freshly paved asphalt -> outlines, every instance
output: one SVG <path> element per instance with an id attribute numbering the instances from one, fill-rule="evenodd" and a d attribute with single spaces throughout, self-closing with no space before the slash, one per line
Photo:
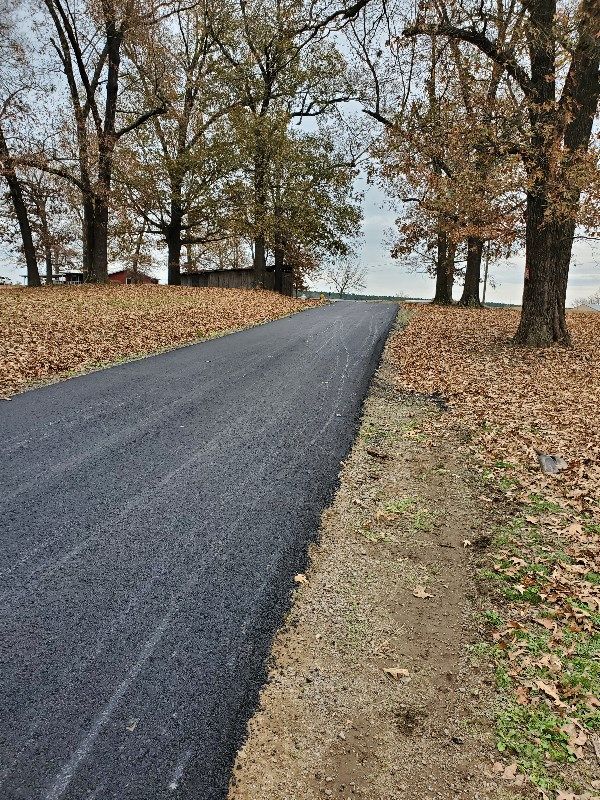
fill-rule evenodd
<path id="1" fill-rule="evenodd" d="M 335 488 L 340 463 L 352 443 L 362 401 L 397 309 L 393 304 L 337 303 L 243 332 L 41 388 L 0 403 L 0 662 L 0 796 L 5 800 L 158 800 L 163 797 L 202 800 L 225 797 L 233 757 L 258 696 L 271 640 L 288 606 L 294 575 L 305 567 L 307 546 L 316 534 L 320 514 Z"/>

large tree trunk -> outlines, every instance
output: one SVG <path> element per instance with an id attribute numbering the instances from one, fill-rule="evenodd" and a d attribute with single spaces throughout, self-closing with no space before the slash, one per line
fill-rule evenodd
<path id="1" fill-rule="evenodd" d="M 181 264 L 182 232 L 183 216 L 179 197 L 174 191 L 170 205 L 170 220 L 167 230 L 166 236 L 168 252 L 168 285 L 181 285 Z"/>
<path id="2" fill-rule="evenodd" d="M 92 252 L 91 279 L 102 283 L 108 280 L 108 231 L 109 211 L 114 153 L 116 142 L 115 123 L 116 119 L 120 62 L 120 49 L 122 41 L 122 31 L 118 30 L 112 15 L 106 22 L 106 44 L 108 55 L 107 61 L 108 65 L 105 94 L 104 129 L 98 143 L 98 189 L 95 196 L 93 231 L 94 238 Z"/>
<path id="3" fill-rule="evenodd" d="M 436 273 L 436 280 L 435 295 L 432 303 L 440 305 L 450 305 L 452 302 L 452 283 L 450 279 L 450 273 L 453 281 L 454 255 L 454 246 L 449 242 L 447 234 L 439 230 L 437 240 Z M 451 274 L 449 271 L 450 260 L 452 268 Z"/>
<path id="4" fill-rule="evenodd" d="M 570 345 L 571 341 L 565 318 L 566 293 L 573 240 L 580 197 L 578 189 L 573 188 L 570 169 L 588 149 L 600 95 L 600 19 L 596 0 L 584 0 L 579 8 L 578 38 L 564 85 L 558 111 L 556 105 L 556 40 L 551 32 L 556 10 L 556 0 L 539 0 L 530 5 L 529 43 L 531 64 L 531 83 L 535 91 L 535 103 L 530 103 L 529 113 L 532 129 L 530 149 L 535 155 L 535 163 L 530 166 L 532 188 L 527 197 L 526 236 L 526 265 L 521 319 L 515 338 L 517 344 L 539 347 L 555 344 Z M 562 138 L 563 150 L 559 173 L 554 162 Z M 559 199 L 554 208 L 550 208 L 550 198 L 558 194 Z M 564 111 L 568 119 L 563 132 Z M 550 188 L 547 182 L 551 180 L 555 183 Z"/>
<path id="5" fill-rule="evenodd" d="M 93 195 L 83 195 L 82 203 L 83 207 L 82 226 L 82 268 L 85 275 L 85 280 L 92 280 L 92 256 L 94 248 L 94 204 Z"/>
<path id="6" fill-rule="evenodd" d="M 22 241 L 22 247 L 26 265 L 28 286 L 41 286 L 36 255 L 29 218 L 21 186 L 2 130 L 0 127 L 0 158 L 2 162 L 4 175 L 8 185 L 11 198 L 18 223 Z"/>
<path id="7" fill-rule="evenodd" d="M 264 234 L 259 234 L 254 241 L 254 255 L 253 259 L 254 277 L 254 286 L 261 289 L 265 284 L 266 272 L 266 244 Z"/>
<path id="8" fill-rule="evenodd" d="M 51 285 L 53 282 L 53 273 L 52 250 L 50 245 L 47 241 L 44 245 L 45 265 L 45 269 L 46 285 Z"/>
<path id="9" fill-rule="evenodd" d="M 484 244 L 482 240 L 476 237 L 469 237 L 467 241 L 467 256 L 465 278 L 462 297 L 459 302 L 459 305 L 471 307 L 482 307 L 480 296 L 481 264 Z"/>
<path id="10" fill-rule="evenodd" d="M 546 206 L 543 197 L 530 195 L 527 199 L 526 250 L 525 276 L 521 319 L 514 341 L 520 345 L 543 347 L 556 343 L 569 346 L 571 341 L 566 322 L 565 313 L 566 293 L 571 253 L 576 223 L 572 220 L 547 222 L 544 217 Z"/>
<path id="11" fill-rule="evenodd" d="M 107 281 L 108 275 L 108 224 L 109 212 L 107 200 L 104 196 L 96 197 L 93 224 L 93 244 L 90 273 L 88 279 L 94 282 L 103 283 Z"/>

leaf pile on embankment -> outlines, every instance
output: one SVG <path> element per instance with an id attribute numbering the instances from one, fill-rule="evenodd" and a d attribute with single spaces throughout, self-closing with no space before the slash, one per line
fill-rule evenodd
<path id="1" fill-rule="evenodd" d="M 157 286 L 118 286 L 114 285 L 40 288 L 8 287 L 0 289 L 0 340 L 2 344 L 2 356 L 0 360 L 0 396 L 8 396 L 38 381 L 90 368 L 95 366 L 184 344 L 223 332 L 261 323 L 287 315 L 315 303 L 285 297 L 271 292 L 228 289 Z"/>
<path id="2" fill-rule="evenodd" d="M 449 412 L 439 418 L 440 428 L 459 429 L 468 443 L 464 447 L 480 483 L 482 503 L 490 508 L 493 531 L 479 577 L 484 591 L 487 637 L 475 652 L 494 666 L 500 702 L 496 714 L 496 739 L 499 752 L 512 763 L 496 765 L 515 778 L 514 791 L 533 787 L 545 798 L 580 800 L 600 797 L 600 422 L 600 314 L 575 313 L 568 315 L 574 349 L 550 348 L 538 351 L 515 348 L 509 340 L 518 323 L 518 312 L 511 310 L 472 310 L 419 306 L 403 334 L 395 339 L 394 349 L 400 390 L 444 398 Z M 542 472 L 539 454 L 561 455 L 567 467 L 554 476 Z"/>
<path id="3" fill-rule="evenodd" d="M 518 312 L 513 310 L 470 310 L 421 306 L 397 341 L 394 352 L 399 367 L 401 387 L 420 393 L 441 395 L 448 403 L 454 418 L 478 433 L 478 449 L 483 449 L 487 459 L 510 461 L 519 469 L 520 477 L 528 489 L 557 493 L 580 510 L 600 498 L 600 427 L 597 422 L 600 405 L 600 314 L 573 313 L 569 315 L 569 324 L 574 340 L 574 349 L 554 348 L 532 350 L 513 347 L 510 341 L 518 322 Z M 570 465 L 559 480 L 544 475 L 539 468 L 535 450 L 550 454 L 561 454 Z"/>

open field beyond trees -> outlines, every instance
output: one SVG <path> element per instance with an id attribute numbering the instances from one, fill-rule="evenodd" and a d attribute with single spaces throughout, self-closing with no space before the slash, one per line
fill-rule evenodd
<path id="1" fill-rule="evenodd" d="M 37 382 L 97 367 L 121 360 L 170 348 L 278 318 L 314 305 L 316 301 L 301 301 L 270 292 L 227 289 L 156 286 L 93 286 L 57 287 L 33 290 L 22 287 L 0 288 L 0 334 L 3 350 L 0 366 L 0 396 L 8 396 Z"/>

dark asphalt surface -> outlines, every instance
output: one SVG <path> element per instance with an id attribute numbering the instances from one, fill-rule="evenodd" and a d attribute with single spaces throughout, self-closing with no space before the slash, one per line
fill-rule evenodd
<path id="1" fill-rule="evenodd" d="M 0 556 L 0 797 L 4 800 L 159 800 L 166 797 L 205 800 L 225 797 L 232 760 L 257 699 L 272 638 L 288 606 L 294 575 L 304 568 L 308 543 L 315 537 L 320 514 L 334 491 L 340 462 L 351 446 L 362 401 L 397 309 L 393 304 L 338 303 L 239 333 L 41 388 L 0 403 L 0 517 L 3 535 Z"/>

